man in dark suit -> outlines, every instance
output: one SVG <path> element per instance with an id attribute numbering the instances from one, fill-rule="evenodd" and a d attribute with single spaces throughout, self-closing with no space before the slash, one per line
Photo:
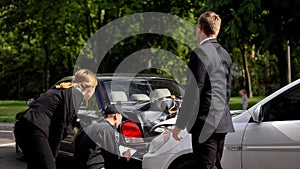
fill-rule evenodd
<path id="1" fill-rule="evenodd" d="M 189 68 L 188 83 L 181 110 L 178 114 L 177 120 L 173 132 L 173 136 L 175 140 L 180 140 L 180 131 L 185 128 L 192 134 L 192 142 L 195 166 L 202 169 L 209 169 L 222 168 L 220 163 L 223 151 L 225 137 L 228 132 L 234 132 L 234 128 L 232 122 L 229 109 L 229 100 L 231 92 L 231 72 L 230 70 L 232 61 L 227 51 L 217 42 L 217 38 L 221 24 L 221 18 L 214 12 L 209 11 L 202 14 L 199 18 L 197 28 L 197 40 L 200 44 L 193 52 L 190 57 Z M 195 167 L 189 166 L 189 168 L 197 168 Z"/>

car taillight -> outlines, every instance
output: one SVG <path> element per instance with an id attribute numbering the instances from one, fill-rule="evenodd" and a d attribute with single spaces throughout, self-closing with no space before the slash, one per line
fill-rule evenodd
<path id="1" fill-rule="evenodd" d="M 132 121 L 128 121 L 130 122 L 125 122 L 123 123 L 121 128 L 122 132 L 123 137 L 124 135 L 125 142 L 129 144 L 144 143 L 144 139 L 142 137 L 142 133 L 138 125 L 136 125 L 138 124 Z"/>

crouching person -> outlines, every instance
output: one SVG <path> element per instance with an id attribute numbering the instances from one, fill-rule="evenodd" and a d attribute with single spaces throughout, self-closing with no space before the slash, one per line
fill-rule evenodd
<path id="1" fill-rule="evenodd" d="M 122 120 L 121 108 L 120 108 L 115 105 L 109 105 L 106 109 L 104 113 L 104 118 L 100 119 L 99 122 L 91 124 L 91 125 L 83 129 L 76 138 L 75 143 L 75 159 L 76 165 L 78 169 L 99 169 L 103 168 L 108 169 L 120 169 L 129 168 L 131 160 L 130 157 L 131 155 L 129 150 L 125 151 L 121 157 L 119 150 L 119 134 L 117 128 L 120 124 Z"/>

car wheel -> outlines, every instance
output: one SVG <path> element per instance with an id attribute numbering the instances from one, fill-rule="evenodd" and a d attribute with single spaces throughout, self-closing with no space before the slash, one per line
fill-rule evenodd
<path id="1" fill-rule="evenodd" d="M 24 161 L 25 160 L 23 151 L 19 145 L 19 144 L 16 143 L 16 147 L 15 145 L 16 150 L 17 158 L 20 160 Z"/>
<path id="2" fill-rule="evenodd" d="M 183 155 L 179 157 L 171 163 L 171 165 L 167 168 L 170 169 L 192 169 L 196 168 L 192 166 L 195 164 L 193 163 L 192 154 L 186 154 L 184 155 Z"/>
<path id="3" fill-rule="evenodd" d="M 188 160 L 186 161 L 181 164 L 180 164 L 176 167 L 173 169 L 197 169 L 197 166 L 196 168 L 195 164 L 193 160 Z"/>

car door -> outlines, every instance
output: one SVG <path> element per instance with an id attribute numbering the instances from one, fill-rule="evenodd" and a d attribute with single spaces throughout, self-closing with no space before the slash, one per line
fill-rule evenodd
<path id="1" fill-rule="evenodd" d="M 300 164 L 300 86 L 297 85 L 268 101 L 261 107 L 264 115 L 264 120 L 260 123 L 253 122 L 250 120 L 244 134 L 242 145 L 242 169 L 271 169 L 294 168 L 299 168 Z"/>

